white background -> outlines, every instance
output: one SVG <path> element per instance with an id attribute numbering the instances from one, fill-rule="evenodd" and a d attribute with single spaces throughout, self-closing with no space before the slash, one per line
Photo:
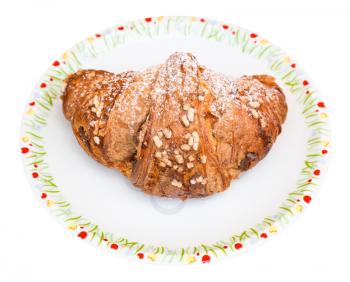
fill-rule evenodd
<path id="1" fill-rule="evenodd" d="M 174 1 L 106 1 L 102 0 L 90 1 L 2 1 L 0 5 L 0 75 L 1 87 L 0 120 L 1 124 L 0 185 L 0 281 L 106 281 L 122 279 L 136 281 L 177 281 L 181 280 L 210 281 L 214 280 L 267 281 L 350 281 L 350 237 L 349 132 L 350 95 L 349 78 L 350 9 L 346 5 L 346 1 L 213 1 L 178 0 Z M 48 213 L 40 207 L 25 179 L 18 150 L 20 120 L 27 98 L 36 82 L 52 60 L 78 41 L 107 27 L 135 19 L 159 15 L 190 15 L 213 18 L 245 27 L 271 40 L 295 58 L 309 74 L 324 96 L 331 117 L 334 140 L 332 162 L 322 190 L 314 200 L 310 208 L 299 221 L 291 226 L 286 232 L 260 247 L 229 260 L 198 266 L 162 266 L 131 262 L 90 247 L 73 237 L 52 219 Z"/>

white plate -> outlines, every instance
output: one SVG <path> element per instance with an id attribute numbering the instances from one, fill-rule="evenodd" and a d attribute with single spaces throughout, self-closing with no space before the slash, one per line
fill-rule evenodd
<path id="1" fill-rule="evenodd" d="M 272 237 L 284 226 L 298 215 L 308 206 L 326 171 L 330 147 L 327 108 L 314 86 L 296 63 L 281 50 L 259 35 L 233 25 L 211 20 L 192 17 L 158 17 L 139 20 L 110 28 L 79 43 L 53 62 L 32 93 L 23 120 L 21 135 L 21 150 L 25 167 L 33 189 L 50 213 L 56 217 L 74 236 L 117 254 L 139 260 L 166 263 L 197 263 L 208 262 L 238 253 Z M 141 70 L 149 66 L 162 63 L 174 51 L 192 52 L 200 63 L 214 70 L 236 77 L 246 74 L 269 74 L 276 77 L 286 96 L 289 109 L 281 134 L 267 156 L 254 168 L 244 173 L 224 192 L 202 199 L 190 199 L 184 202 L 174 199 L 164 199 L 147 195 L 132 186 L 129 181 L 116 171 L 105 168 L 86 155 L 75 139 L 69 123 L 64 119 L 59 98 L 62 81 L 67 75 L 81 68 L 101 69 L 116 72 L 128 70 Z"/>

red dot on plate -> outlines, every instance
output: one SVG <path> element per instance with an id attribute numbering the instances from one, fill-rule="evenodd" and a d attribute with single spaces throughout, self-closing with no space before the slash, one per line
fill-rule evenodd
<path id="1" fill-rule="evenodd" d="M 47 84 L 43 82 L 43 83 L 40 84 L 40 88 L 46 88 L 47 86 Z"/>
<path id="2" fill-rule="evenodd" d="M 144 254 L 142 253 L 138 253 L 137 255 L 139 259 L 143 259 L 144 258 Z"/>
<path id="3" fill-rule="evenodd" d="M 306 195 L 303 197 L 303 199 L 306 203 L 310 203 L 310 202 L 312 199 L 310 196 Z"/>
<path id="4" fill-rule="evenodd" d="M 103 35 L 99 34 L 94 35 L 98 38 L 99 38 Z"/>
<path id="5" fill-rule="evenodd" d="M 205 263 L 209 263 L 211 258 L 210 257 L 210 256 L 206 254 L 207 255 L 203 255 L 202 258 L 202 262 Z"/>
<path id="6" fill-rule="evenodd" d="M 325 106 L 324 102 L 318 102 L 317 106 L 321 108 L 324 108 Z"/>
<path id="7" fill-rule="evenodd" d="M 206 19 L 202 18 L 201 17 L 200 22 L 204 23 L 206 21 L 204 20 Z"/>
<path id="8" fill-rule="evenodd" d="M 28 153 L 29 151 L 30 150 L 26 147 L 22 147 L 21 149 L 21 153 L 24 154 Z"/>
<path id="9" fill-rule="evenodd" d="M 222 25 L 223 29 L 227 30 L 229 27 L 228 25 Z"/>
<path id="10" fill-rule="evenodd" d="M 244 246 L 240 243 L 236 243 L 234 246 L 236 250 L 237 248 L 237 250 L 242 248 Z"/>
<path id="11" fill-rule="evenodd" d="M 53 78 L 51 77 L 48 79 L 51 81 L 53 81 Z"/>
<path id="12" fill-rule="evenodd" d="M 229 247 L 225 245 L 225 246 L 222 247 L 225 249 L 227 249 Z"/>
<path id="13" fill-rule="evenodd" d="M 47 194 L 46 193 L 42 193 L 41 195 L 41 199 L 45 199 L 47 196 Z"/>
<path id="14" fill-rule="evenodd" d="M 32 175 L 33 178 L 38 178 L 39 176 L 40 175 L 36 172 L 33 172 Z"/>
<path id="15" fill-rule="evenodd" d="M 56 67 L 58 67 L 60 64 L 60 62 L 56 60 L 57 61 L 54 61 L 52 65 Z"/>
<path id="16" fill-rule="evenodd" d="M 311 92 L 308 90 L 304 93 L 309 94 Z"/>
<path id="17" fill-rule="evenodd" d="M 305 81 L 304 79 L 303 84 L 305 86 L 309 85 L 309 83 L 306 79 Z"/>
<path id="18" fill-rule="evenodd" d="M 85 239 L 87 236 L 87 232 L 85 231 L 81 231 L 78 235 L 78 237 L 82 238 L 80 239 Z"/>
<path id="19" fill-rule="evenodd" d="M 234 31 L 232 31 L 232 35 L 235 35 L 237 33 Z"/>
<path id="20" fill-rule="evenodd" d="M 34 106 L 35 105 L 35 101 L 33 101 L 29 103 L 30 106 Z"/>
<path id="21" fill-rule="evenodd" d="M 36 169 L 38 166 L 35 162 L 33 165 Z"/>
<path id="22" fill-rule="evenodd" d="M 269 236 L 265 233 L 262 233 L 261 232 L 260 237 L 265 239 Z"/>
<path id="23" fill-rule="evenodd" d="M 117 29 L 121 31 L 124 30 L 124 26 L 119 26 Z"/>
<path id="24" fill-rule="evenodd" d="M 320 152 L 323 154 L 323 155 L 328 153 L 328 150 L 324 149 Z"/>
<path id="25" fill-rule="evenodd" d="M 196 255 L 199 256 L 200 254 L 201 253 L 197 252 Z"/>
<path id="26" fill-rule="evenodd" d="M 152 20 L 152 18 L 150 17 L 146 18 L 145 19 L 146 22 L 151 22 Z"/>
<path id="27" fill-rule="evenodd" d="M 112 243 L 110 247 L 112 247 L 110 248 L 116 250 L 120 247 L 118 245 L 113 243 L 113 245 Z"/>
<path id="28" fill-rule="evenodd" d="M 314 176 L 315 175 L 319 176 L 321 171 L 318 169 L 317 168 L 314 172 Z"/>
<path id="29" fill-rule="evenodd" d="M 312 182 L 312 179 L 308 179 L 307 182 L 310 183 Z"/>
<path id="30" fill-rule="evenodd" d="M 252 38 L 256 38 L 258 35 L 254 33 L 251 33 L 250 36 Z"/>
<path id="31" fill-rule="evenodd" d="M 295 68 L 296 66 L 296 64 L 294 63 L 290 65 L 292 66 L 290 67 Z"/>
<path id="32" fill-rule="evenodd" d="M 108 241 L 108 239 L 106 238 L 102 239 L 105 241 Z"/>

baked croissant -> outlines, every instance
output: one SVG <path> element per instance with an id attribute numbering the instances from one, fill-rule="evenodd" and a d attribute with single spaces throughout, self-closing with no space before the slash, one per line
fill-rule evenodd
<path id="1" fill-rule="evenodd" d="M 118 169 L 138 187 L 148 194 L 182 199 L 207 196 L 225 190 L 233 179 L 237 178 L 241 172 L 250 169 L 267 154 L 281 131 L 281 127 L 286 117 L 287 107 L 284 95 L 272 76 L 264 75 L 243 76 L 237 80 L 215 72 L 199 65 L 193 54 L 176 52 L 170 56 L 164 64 L 152 67 L 141 72 L 127 72 L 116 74 L 104 71 L 90 70 L 82 70 L 67 77 L 62 97 L 65 117 L 71 122 L 74 133 L 79 143 L 88 154 L 103 165 Z"/>

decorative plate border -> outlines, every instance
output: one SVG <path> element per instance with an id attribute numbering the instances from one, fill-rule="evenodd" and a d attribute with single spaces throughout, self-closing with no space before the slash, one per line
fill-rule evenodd
<path id="1" fill-rule="evenodd" d="M 296 63 L 279 48 L 257 34 L 233 25 L 205 18 L 191 17 L 149 17 L 110 28 L 94 35 L 79 43 L 62 55 L 59 59 L 54 61 L 34 90 L 25 111 L 22 123 L 21 136 L 21 151 L 25 168 L 35 192 L 49 211 L 53 215 L 81 240 L 87 240 L 98 246 L 134 259 L 152 262 L 193 264 L 194 263 L 207 263 L 217 259 L 238 253 L 243 249 L 272 237 L 281 229 L 293 219 L 298 216 L 311 201 L 315 190 L 319 187 L 323 176 L 328 166 L 330 143 L 330 134 L 327 110 L 325 105 L 318 92 Z M 280 206 L 276 214 L 265 217 L 263 221 L 245 230 L 240 234 L 233 234 L 230 238 L 210 244 L 202 244 L 175 249 L 171 249 L 165 246 L 147 245 L 141 242 L 130 241 L 126 238 L 122 238 L 102 229 L 98 225 L 79 214 L 75 213 L 70 203 L 66 201 L 59 188 L 55 183 L 55 177 L 51 174 L 49 165 L 46 160 L 45 139 L 42 133 L 47 124 L 47 118 L 54 104 L 58 99 L 64 78 L 69 74 L 78 70 L 81 66 L 81 57 L 95 57 L 104 52 L 122 45 L 128 42 L 146 38 L 151 39 L 163 34 L 174 34 L 198 36 L 211 41 L 221 42 L 233 48 L 238 48 L 244 53 L 266 62 L 274 73 L 294 97 L 302 109 L 302 115 L 310 133 L 307 142 L 307 153 L 294 191 L 290 193 Z"/>

